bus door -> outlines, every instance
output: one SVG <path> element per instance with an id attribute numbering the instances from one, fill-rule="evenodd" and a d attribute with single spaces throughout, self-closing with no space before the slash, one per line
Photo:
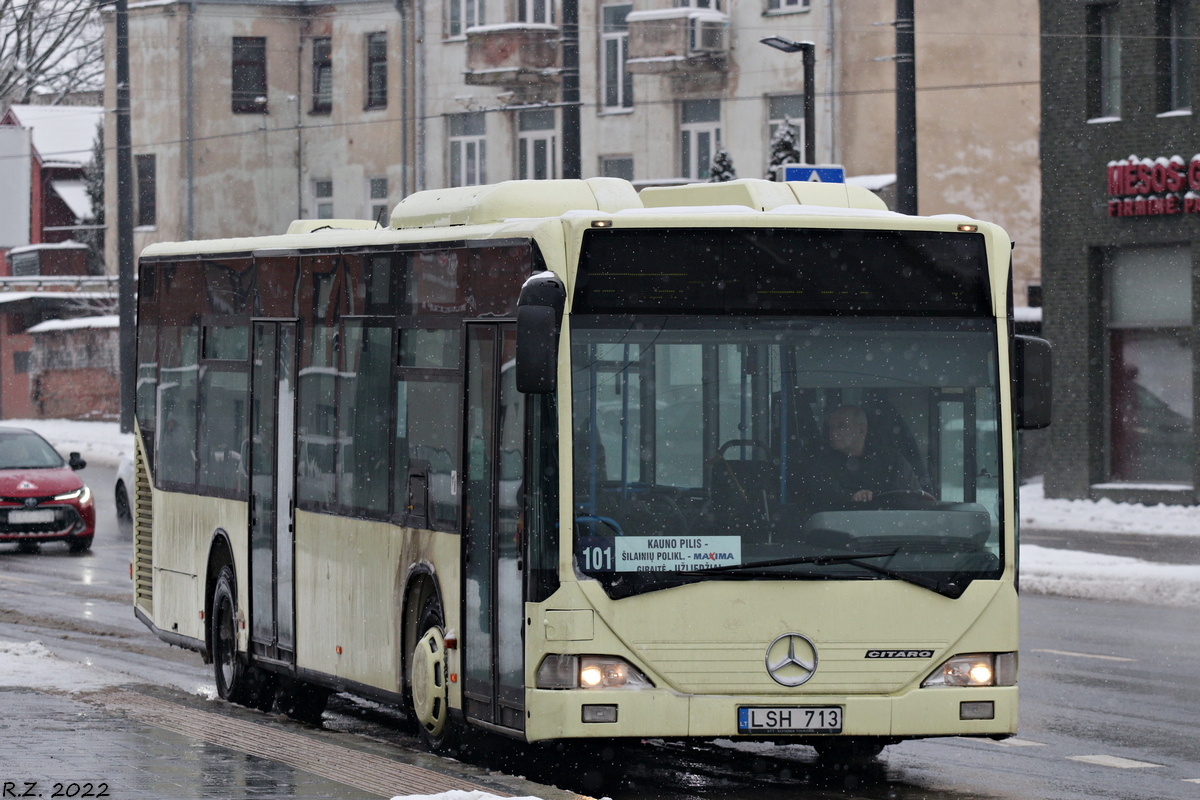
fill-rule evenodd
<path id="1" fill-rule="evenodd" d="M 296 322 L 253 322 L 251 465 L 251 487 L 249 513 L 251 650 L 258 656 L 284 663 L 294 663 L 295 644 L 293 579 L 295 382 Z"/>
<path id="2" fill-rule="evenodd" d="M 465 472 L 464 581 L 464 682 L 465 710 L 468 718 L 520 731 L 524 726 L 523 565 L 521 559 L 521 521 L 525 418 L 524 396 L 516 391 L 515 372 L 516 331 L 514 323 L 469 324 L 466 329 L 468 342 L 466 396 L 467 463 Z"/>

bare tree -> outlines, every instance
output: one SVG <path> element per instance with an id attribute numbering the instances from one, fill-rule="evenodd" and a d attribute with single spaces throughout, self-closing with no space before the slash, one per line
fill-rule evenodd
<path id="1" fill-rule="evenodd" d="M 35 94 L 51 94 L 56 99 L 74 91 L 99 89 L 102 85 L 104 66 L 102 47 L 103 31 L 99 16 L 100 0 L 0 0 L 0 111 L 12 104 L 28 103 Z"/>

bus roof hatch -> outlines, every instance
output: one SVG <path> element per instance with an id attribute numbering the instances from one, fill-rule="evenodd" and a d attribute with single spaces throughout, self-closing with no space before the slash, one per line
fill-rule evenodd
<path id="1" fill-rule="evenodd" d="M 532 180 L 510 181 L 489 185 L 450 188 L 417 192 L 403 199 L 395 208 L 391 217 L 391 228 L 414 228 L 488 224 L 510 219 L 556 217 L 566 212 L 576 210 L 614 212 L 630 208 L 641 208 L 642 204 L 631 184 L 624 180 L 612 178 L 593 178 L 585 180 Z"/>
<path id="2" fill-rule="evenodd" d="M 760 211 L 797 204 L 875 210 L 887 210 L 886 205 L 880 198 L 864 188 L 848 184 L 797 182 L 776 182 L 759 179 L 740 179 L 721 183 L 699 183 L 680 186 L 649 187 L 641 191 L 641 201 L 646 208 L 741 205 Z"/>

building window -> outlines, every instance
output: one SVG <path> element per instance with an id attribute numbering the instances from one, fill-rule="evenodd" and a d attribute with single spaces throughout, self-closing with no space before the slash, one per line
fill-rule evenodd
<path id="1" fill-rule="evenodd" d="M 313 38 L 312 56 L 313 91 L 312 104 L 312 114 L 329 114 L 332 109 L 332 57 L 331 38 L 327 37 Z"/>
<path id="2" fill-rule="evenodd" d="M 1190 111 L 1193 51 L 1193 42 L 1189 35 L 1190 27 L 1189 0 L 1159 0 L 1157 7 L 1157 38 L 1158 106 L 1160 112 Z"/>
<path id="3" fill-rule="evenodd" d="M 30 371 L 31 351 L 13 351 L 13 358 L 14 372 L 17 374 L 25 374 Z"/>
<path id="4" fill-rule="evenodd" d="M 518 112 L 518 179 L 529 180 L 555 179 L 557 175 L 556 136 L 555 132 L 556 122 L 554 109 L 539 109 Z"/>
<path id="5" fill-rule="evenodd" d="M 711 9 L 721 11 L 723 5 L 722 0 L 675 0 L 674 7 L 695 8 L 700 8 Z"/>
<path id="6" fill-rule="evenodd" d="M 313 194 L 316 210 L 316 218 L 321 219 L 329 219 L 333 218 L 333 184 L 332 180 L 313 180 Z"/>
<path id="7" fill-rule="evenodd" d="M 386 34 L 382 32 L 366 34 L 366 108 L 383 108 L 387 106 L 387 49 Z"/>
<path id="8" fill-rule="evenodd" d="M 482 112 L 450 115 L 449 120 L 449 160 L 450 186 L 466 186 L 486 183 L 486 115 Z"/>
<path id="9" fill-rule="evenodd" d="M 603 105 L 606 109 L 630 108 L 633 104 L 633 88 L 631 76 L 626 68 L 628 53 L 628 27 L 626 17 L 633 7 L 629 4 L 602 6 L 601 45 L 603 63 L 601 72 Z"/>
<path id="10" fill-rule="evenodd" d="M 767 0 L 767 11 L 780 13 L 794 11 L 807 11 L 810 7 L 810 0 Z"/>
<path id="11" fill-rule="evenodd" d="M 612 177 L 632 181 L 634 173 L 633 168 L 633 160 L 632 156 L 603 156 L 601 160 L 600 172 L 602 177 Z"/>
<path id="12" fill-rule="evenodd" d="M 681 111 L 680 144 L 681 177 L 704 180 L 710 176 L 711 160 L 720 142 L 720 100 L 692 100 L 683 101 Z"/>
<path id="13" fill-rule="evenodd" d="M 780 95 L 768 97 L 768 142 L 772 141 L 779 126 L 787 121 L 797 130 L 796 148 L 799 153 L 804 153 L 804 95 Z"/>
<path id="14" fill-rule="evenodd" d="M 476 26 L 485 24 L 485 12 L 484 0 L 447 0 L 446 13 L 446 37 L 459 37 L 464 36 L 467 29 Z"/>
<path id="15" fill-rule="evenodd" d="M 1086 86 L 1087 114 L 1089 119 L 1119 118 L 1121 113 L 1121 43 L 1117 5 L 1092 5 L 1087 7 L 1086 28 Z"/>
<path id="16" fill-rule="evenodd" d="M 554 17 L 553 0 L 518 0 L 518 21 L 539 24 L 554 24 Z"/>
<path id="17" fill-rule="evenodd" d="M 232 113 L 268 113 L 267 99 L 266 37 L 234 37 L 232 52 Z"/>
<path id="18" fill-rule="evenodd" d="M 136 155 L 135 161 L 137 192 L 136 227 L 156 227 L 156 156 L 152 154 Z"/>
<path id="19" fill-rule="evenodd" d="M 1108 271 L 1110 372 L 1110 417 L 1109 434 L 1110 470 L 1112 480 L 1138 482 L 1193 482 L 1193 380 L 1191 335 L 1192 315 L 1192 270 L 1190 246 L 1125 247 L 1112 252 Z"/>
<path id="20" fill-rule="evenodd" d="M 369 218 L 378 222 L 385 226 L 388 224 L 388 180 L 385 176 L 367 179 L 368 210 Z"/>

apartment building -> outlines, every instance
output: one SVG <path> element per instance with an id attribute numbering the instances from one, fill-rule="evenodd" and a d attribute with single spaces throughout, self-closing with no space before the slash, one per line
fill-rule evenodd
<path id="1" fill-rule="evenodd" d="M 802 126 L 804 78 L 801 55 L 783 53 L 759 43 L 769 34 L 816 44 L 816 98 L 813 136 L 818 163 L 840 163 L 878 188 L 894 173 L 894 8 L 890 0 L 437 0 L 306 2 L 153 1 L 130 4 L 132 128 L 137 193 L 135 243 L 277 232 L 297 217 L 380 217 L 405 194 L 426 188 L 530 178 L 617 176 L 645 184 L 706 180 L 717 147 L 728 149 L 739 177 L 765 176 L 772 132 L 786 118 Z M 1037 8 L 1035 0 L 973 10 L 968 19 L 951 0 L 917 0 L 918 100 L 922 213 L 964 212 L 1005 224 L 1021 244 L 1016 256 L 1018 290 L 1038 275 Z M 577 62 L 579 101 L 563 102 Z M 108 47 L 114 48 L 112 15 L 108 15 Z M 569 146 L 577 117 L 579 147 Z M 107 202 L 115 219 L 115 182 Z M 566 35 L 578 30 L 577 49 Z"/>

